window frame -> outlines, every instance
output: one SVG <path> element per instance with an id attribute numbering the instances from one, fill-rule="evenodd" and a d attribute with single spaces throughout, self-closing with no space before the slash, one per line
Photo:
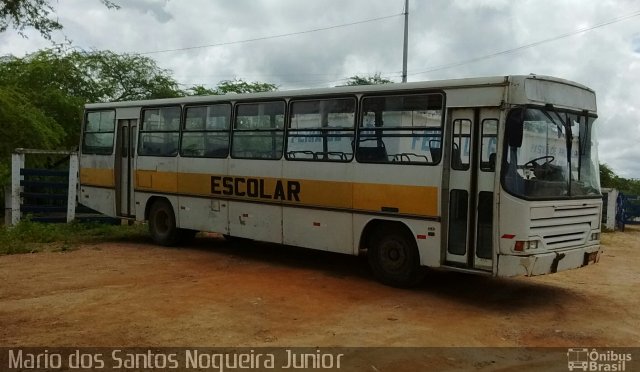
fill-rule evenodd
<path id="1" fill-rule="evenodd" d="M 177 103 L 175 104 L 144 106 L 140 107 L 140 118 L 138 127 L 137 150 L 137 156 L 158 157 L 162 157 L 169 158 L 178 156 L 180 152 L 181 136 L 181 128 L 184 121 L 184 105 Z M 146 110 L 150 110 L 166 108 L 176 108 L 176 107 L 180 109 L 179 122 L 177 130 L 148 130 L 144 129 L 144 115 Z M 178 133 L 177 145 L 175 154 L 169 155 L 146 154 L 141 150 L 144 142 L 142 139 L 145 133 Z"/>
<path id="2" fill-rule="evenodd" d="M 116 125 L 117 127 L 116 110 L 114 109 L 96 109 L 94 110 L 86 110 L 84 114 L 84 122 L 82 128 L 82 140 L 81 153 L 84 155 L 89 155 L 110 156 L 114 154 L 114 150 L 116 135 Z M 96 133 L 112 133 L 111 148 L 110 152 L 106 153 L 101 153 L 93 151 L 86 151 L 86 134 L 94 134 Z M 110 131 L 88 131 L 86 130 L 88 122 L 88 115 L 92 113 L 102 113 L 104 112 L 113 112 L 113 129 Z"/>
<path id="3" fill-rule="evenodd" d="M 273 99 L 263 99 L 247 101 L 238 101 L 233 104 L 231 123 L 230 127 L 231 133 L 229 152 L 229 157 L 232 159 L 251 160 L 278 161 L 282 159 L 284 155 L 285 143 L 284 145 L 287 119 L 287 110 L 288 104 L 286 99 L 282 98 L 277 98 Z M 275 133 L 280 132 L 282 143 L 282 145 L 279 157 L 275 158 L 242 157 L 234 156 L 234 151 L 236 135 L 238 133 L 249 132 L 258 132 Z M 266 103 L 281 103 L 283 106 L 283 123 L 282 128 L 278 129 L 237 129 L 236 126 L 238 118 L 238 110 L 241 105 L 255 105 L 264 104 Z"/>
<path id="4" fill-rule="evenodd" d="M 192 104 L 188 104 L 183 106 L 182 110 L 179 141 L 179 152 L 180 157 L 189 158 L 220 159 L 224 159 L 229 157 L 231 153 L 231 135 L 234 118 L 234 109 L 235 105 L 229 101 L 221 101 L 219 102 L 215 102 Z M 222 156 L 207 156 L 205 151 L 205 155 L 199 156 L 185 155 L 183 151 L 183 138 L 185 133 L 223 133 L 227 132 L 227 148 L 226 155 Z M 205 129 L 201 130 L 190 130 L 186 129 L 187 119 L 187 113 L 190 108 L 194 108 L 212 106 L 220 106 L 225 105 L 229 108 L 228 127 L 226 130 L 209 130 Z"/>
<path id="5" fill-rule="evenodd" d="M 442 90 L 427 90 L 414 92 L 400 91 L 394 91 L 365 94 L 360 97 L 359 102 L 358 115 L 356 129 L 356 135 L 354 149 L 355 154 L 354 158 L 358 163 L 367 164 L 382 164 L 405 165 L 428 166 L 437 166 L 441 164 L 443 158 L 442 154 L 445 123 L 447 111 L 446 100 L 446 93 Z M 440 155 L 437 161 L 431 162 L 392 161 L 381 162 L 377 161 L 366 161 L 359 158 L 359 152 L 361 140 L 361 135 L 364 130 L 372 130 L 363 126 L 365 115 L 364 111 L 366 99 L 371 98 L 403 97 L 414 96 L 421 96 L 423 95 L 437 95 L 441 97 L 441 105 L 440 109 L 441 113 L 440 123 L 439 127 L 393 127 L 387 128 L 381 127 L 382 132 L 387 131 L 395 132 L 416 130 L 439 130 L 438 139 L 440 143 Z M 388 137 L 421 137 L 416 135 L 399 135 Z"/>
<path id="6" fill-rule="evenodd" d="M 469 139 L 469 149 L 471 150 L 473 134 L 473 120 L 466 118 L 457 118 L 452 121 L 452 132 L 450 166 L 452 170 L 461 171 L 468 171 L 471 166 L 471 160 L 472 156 L 469 154 L 468 162 L 464 163 L 462 159 L 462 143 L 461 139 L 467 135 L 462 133 L 462 123 L 468 123 L 469 131 L 468 137 Z M 454 151 L 457 144 L 460 157 L 460 163 L 461 167 L 456 167 L 454 160 Z M 460 133 L 456 133 L 456 126 L 458 123 L 460 126 Z M 456 143 L 456 139 L 460 139 L 460 143 Z"/>
<path id="7" fill-rule="evenodd" d="M 547 106 L 532 104 L 525 104 L 521 105 L 513 105 L 505 110 L 504 130 L 501 136 L 503 143 L 500 150 L 502 153 L 502 158 L 500 162 L 500 187 L 508 194 L 519 199 L 529 201 L 541 201 L 564 200 L 602 199 L 602 192 L 598 195 L 566 196 L 534 197 L 522 195 L 514 192 L 512 188 L 507 185 L 506 180 L 509 164 L 508 160 L 509 146 L 509 142 L 508 138 L 511 130 L 509 123 L 509 116 L 516 110 L 523 110 L 532 109 L 545 110 Z M 598 119 L 598 114 L 584 110 L 558 108 L 558 112 L 566 112 L 584 116 L 587 118 L 587 122 L 591 119 Z M 594 123 L 592 121 L 590 130 L 593 131 L 593 127 Z"/>
<path id="8" fill-rule="evenodd" d="M 349 163 L 355 160 L 356 154 L 356 149 L 355 145 L 359 115 L 359 100 L 357 96 L 353 95 L 338 95 L 336 96 L 319 96 L 299 97 L 293 98 L 288 101 L 285 125 L 285 133 L 283 153 L 286 160 L 291 161 L 323 162 L 336 163 Z M 314 153 L 314 158 L 299 158 L 291 157 L 289 153 L 289 145 L 290 133 L 301 132 L 303 131 L 312 131 L 321 133 L 340 132 L 345 132 L 350 131 L 352 134 L 352 151 L 350 159 L 343 160 L 341 159 L 317 159 Z M 295 129 L 291 128 L 293 113 L 293 107 L 296 102 L 314 102 L 336 100 L 344 100 L 349 99 L 353 101 L 353 122 L 350 129 L 344 128 L 324 128 L 320 127 L 303 129 Z"/>
<path id="9" fill-rule="evenodd" d="M 493 169 L 483 167 L 483 153 L 484 149 L 483 145 L 485 122 L 495 121 L 496 125 L 496 131 L 495 135 L 496 145 L 496 150 L 494 154 L 497 155 L 500 150 L 498 146 L 499 134 L 499 126 L 500 121 L 499 118 L 485 118 L 481 121 L 480 134 L 480 142 L 479 140 L 480 147 L 479 162 L 478 167 L 481 172 L 491 173 L 495 173 L 497 166 L 498 168 L 497 158 L 494 164 Z M 490 157 L 491 153 L 489 153 L 489 157 L 488 161 L 490 164 Z"/>

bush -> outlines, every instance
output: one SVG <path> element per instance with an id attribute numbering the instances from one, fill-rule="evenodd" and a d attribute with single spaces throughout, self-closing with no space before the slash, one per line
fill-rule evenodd
<path id="1" fill-rule="evenodd" d="M 47 224 L 24 220 L 14 227 L 8 227 L 4 226 L 0 228 L 0 254 L 32 253 L 42 251 L 64 251 L 83 243 L 93 243 L 107 241 L 117 241 L 137 239 L 146 239 L 147 235 L 144 225 L 138 224 L 132 226 L 118 225 L 108 225 L 96 223 L 81 223 L 75 222 L 68 224 Z"/>

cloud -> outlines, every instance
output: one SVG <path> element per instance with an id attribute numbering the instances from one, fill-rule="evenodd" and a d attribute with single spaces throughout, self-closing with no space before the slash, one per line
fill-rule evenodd
<path id="1" fill-rule="evenodd" d="M 640 178 L 640 114 L 637 103 L 640 92 L 640 35 L 637 31 L 637 17 L 573 36 L 490 58 L 477 58 L 572 32 L 637 11 L 636 2 L 631 0 L 605 0 L 587 3 L 581 0 L 523 0 L 516 2 L 505 0 L 433 0 L 429 1 L 411 1 L 409 27 L 409 81 L 479 76 L 536 73 L 561 77 L 587 85 L 596 91 L 599 111 L 600 157 L 621 175 Z M 307 30 L 402 13 L 403 0 L 334 0 L 312 1 L 286 0 L 193 0 L 187 1 L 147 0 L 119 0 L 120 10 L 108 10 L 99 1 L 66 0 L 58 3 L 58 17 L 65 26 L 64 34 L 83 48 L 109 49 L 119 52 L 143 52 L 219 43 Z M 167 53 L 149 54 L 163 67 L 172 70 L 177 80 L 186 86 L 197 84 L 213 86 L 222 80 L 237 78 L 277 83 L 282 89 L 335 86 L 354 74 L 380 73 L 399 82 L 402 66 L 403 17 L 397 16 L 379 21 L 261 41 Z M 35 32 L 28 32 L 29 39 L 24 39 L 11 32 L 0 33 L 0 53 L 24 54 L 48 45 Z"/>
<path id="2" fill-rule="evenodd" d="M 632 47 L 635 53 L 640 53 L 640 35 L 635 35 L 632 42 Z"/>

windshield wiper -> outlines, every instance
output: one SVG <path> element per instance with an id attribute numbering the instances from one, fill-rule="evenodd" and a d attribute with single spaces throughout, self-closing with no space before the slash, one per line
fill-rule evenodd
<path id="1" fill-rule="evenodd" d="M 569 123 L 569 119 L 567 113 L 565 113 L 565 120 L 563 120 L 559 113 L 555 109 L 551 108 L 548 108 L 542 111 L 556 126 L 558 130 L 558 138 L 560 138 L 563 132 L 562 129 L 564 126 L 566 153 L 566 157 L 568 168 L 567 187 L 568 185 L 568 195 L 571 196 L 571 191 L 572 169 L 571 158 L 572 144 L 573 138 L 571 125 L 570 127 Z M 560 126 L 546 110 L 550 110 L 554 113 L 561 125 Z"/>

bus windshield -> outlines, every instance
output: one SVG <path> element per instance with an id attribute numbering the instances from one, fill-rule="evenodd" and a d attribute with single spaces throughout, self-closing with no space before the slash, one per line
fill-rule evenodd
<path id="1" fill-rule="evenodd" d="M 530 108 L 514 108 L 509 114 L 506 133 L 506 152 L 504 158 L 502 177 L 503 186 L 509 193 L 528 199 L 541 199 L 595 197 L 600 195 L 599 176 L 599 166 L 597 152 L 596 134 L 593 128 L 595 118 L 587 115 L 555 110 L 551 108 Z"/>

